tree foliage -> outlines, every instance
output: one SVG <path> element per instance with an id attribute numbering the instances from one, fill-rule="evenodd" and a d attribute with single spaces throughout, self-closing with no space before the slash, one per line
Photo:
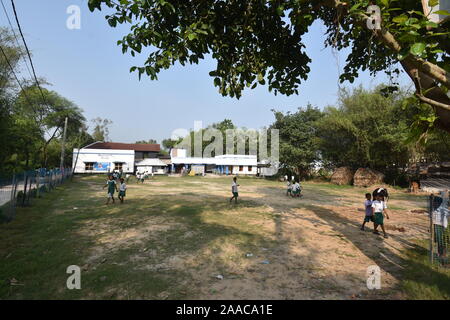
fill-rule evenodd
<path id="1" fill-rule="evenodd" d="M 150 139 L 148 140 L 141 140 L 134 142 L 137 144 L 157 144 L 157 141 L 154 139 Z"/>
<path id="2" fill-rule="evenodd" d="M 99 117 L 96 118 L 92 120 L 92 121 L 94 125 L 92 137 L 95 141 L 100 141 L 105 142 L 109 141 L 109 128 L 112 123 L 112 121 L 108 119 L 103 119 Z"/>
<path id="3" fill-rule="evenodd" d="M 358 87 L 355 91 L 341 90 L 338 107 L 328 107 L 325 111 L 325 115 L 318 123 L 318 133 L 322 158 L 336 166 L 348 166 L 356 169 L 360 167 L 368 167 L 385 172 L 390 169 L 397 168 L 405 169 L 410 159 L 410 148 L 407 143 L 409 124 L 409 120 L 403 115 L 402 104 L 406 94 L 397 94 L 386 97 L 380 94 L 378 90 L 368 91 Z"/>
<path id="4" fill-rule="evenodd" d="M 282 112 L 274 111 L 275 121 L 271 128 L 279 130 L 280 144 L 279 148 L 280 158 L 280 162 L 284 167 L 293 171 L 297 175 L 303 178 L 310 176 L 315 163 L 320 159 L 319 148 L 317 137 L 317 127 L 316 123 L 322 118 L 323 114 L 318 108 L 308 105 L 305 109 L 300 108 L 296 113 L 291 113 L 283 114 Z"/>
<path id="5" fill-rule="evenodd" d="M 143 66 L 134 66 L 130 69 L 155 80 L 159 72 L 176 64 L 197 63 L 208 55 L 217 61 L 216 69 L 209 72 L 221 94 L 239 98 L 244 88 L 267 84 L 269 89 L 286 95 L 297 94 L 300 83 L 308 78 L 310 60 L 302 39 L 314 21 L 322 21 L 326 28 L 326 45 L 339 49 L 351 48 L 340 81 L 353 81 L 361 70 L 369 70 L 373 75 L 382 70 L 393 76 L 403 69 L 415 84 L 417 99 L 433 107 L 435 119 L 427 118 L 435 125 L 450 132 L 450 99 L 447 95 L 450 85 L 450 45 L 449 20 L 439 24 L 429 21 L 422 11 L 421 1 L 399 0 L 348 0 L 243 0 L 239 1 L 198 0 L 88 0 L 90 10 L 101 10 L 103 5 L 111 9 L 106 17 L 111 28 L 121 24 L 130 24 L 130 33 L 118 42 L 124 53 L 128 51 L 134 56 L 149 48 L 150 52 Z M 370 4 L 377 4 L 381 10 L 382 21 L 381 29 L 375 30 L 367 27 L 372 20 L 367 11 Z M 439 1 L 431 0 L 429 4 L 434 5 Z M 441 14 L 450 15 L 442 10 Z"/>
<path id="6" fill-rule="evenodd" d="M 40 79 L 40 90 L 34 82 L 22 80 L 19 87 L 11 68 L 16 71 L 20 68 L 20 62 L 24 57 L 24 50 L 18 46 L 10 32 L 0 28 L 0 45 L 2 49 L 0 56 L 0 141 L 2 148 L 0 155 L 0 167 L 2 172 L 17 170 L 30 169 L 36 167 L 55 167 L 59 166 L 61 147 L 61 140 L 65 118 L 68 117 L 67 139 L 66 148 L 70 147 L 81 135 L 85 138 L 89 135 L 85 126 L 85 119 L 80 108 L 72 102 L 56 93 L 43 87 L 45 82 Z M 66 165 L 70 163 L 70 156 L 68 156 Z M 71 151 L 66 150 L 66 154 L 70 155 Z"/>

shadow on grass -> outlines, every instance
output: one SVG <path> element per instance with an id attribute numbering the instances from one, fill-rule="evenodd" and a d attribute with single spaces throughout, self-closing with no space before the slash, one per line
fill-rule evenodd
<path id="1" fill-rule="evenodd" d="M 363 244 L 361 240 L 361 235 L 354 231 L 360 228 L 359 224 L 343 217 L 331 210 L 319 206 L 307 205 L 306 208 L 313 211 L 317 216 L 326 221 L 333 230 L 340 233 L 370 259 L 373 259 L 378 266 L 383 269 L 390 272 L 400 280 L 400 288 L 408 299 L 448 299 L 450 296 L 450 272 L 439 272 L 427 262 L 428 257 L 428 253 L 427 249 L 403 238 L 389 233 L 389 237 L 409 247 L 405 255 L 401 255 L 380 238 L 378 245 L 371 247 Z M 380 253 L 382 253 L 387 259 L 383 257 Z"/>
<path id="2" fill-rule="evenodd" d="M 99 299 L 155 299 L 193 297 L 197 289 L 189 283 L 192 271 L 170 266 L 170 259 L 177 256 L 183 257 L 198 254 L 220 239 L 231 239 L 244 252 L 255 247 L 268 246 L 269 240 L 256 230 L 245 224 L 245 219 L 238 214 L 239 210 L 259 207 L 257 203 L 247 200 L 242 201 L 237 205 L 229 204 L 226 198 L 209 196 L 207 201 L 200 199 L 194 200 L 193 193 L 180 194 L 178 198 L 170 196 L 151 196 L 146 199 L 133 199 L 107 206 L 83 184 L 67 184 L 44 199 L 38 199 L 33 208 L 20 208 L 17 220 L 0 228 L 0 256 L 6 257 L 0 267 L 0 297 L 6 299 L 53 299 L 57 298 L 74 299 L 84 298 Z M 73 264 L 82 267 L 82 290 L 67 290 L 65 286 L 67 277 L 66 268 Z M 122 234 L 130 231 L 138 232 L 137 240 L 132 236 L 121 240 Z M 97 258 L 92 259 L 92 248 L 101 251 Z M 110 235 L 111 246 L 106 245 L 102 237 Z M 233 212 L 234 218 L 216 212 Z M 16 279 L 20 285 L 10 286 L 11 279 Z M 92 232 L 80 232 L 90 226 Z M 84 266 L 87 260 L 91 261 L 88 266 Z"/>

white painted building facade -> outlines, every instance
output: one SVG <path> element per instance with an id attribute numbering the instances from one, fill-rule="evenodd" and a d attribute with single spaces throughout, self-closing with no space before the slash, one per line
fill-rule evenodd
<path id="1" fill-rule="evenodd" d="M 134 172 L 135 154 L 133 150 L 98 149 L 93 149 L 83 148 L 79 150 L 74 148 L 73 152 L 73 162 L 72 166 L 74 170 L 74 173 L 105 173 L 112 172 L 115 170 L 121 170 L 125 173 L 130 173 Z"/>
<path id="2" fill-rule="evenodd" d="M 136 171 L 139 173 L 145 173 L 158 175 L 162 175 L 167 173 L 167 169 L 168 165 L 160 160 L 161 159 L 153 158 L 149 158 L 136 163 Z"/>
<path id="3" fill-rule="evenodd" d="M 185 149 L 171 149 L 171 173 L 178 173 L 186 172 L 193 170 L 198 174 L 210 172 L 210 173 L 240 175 L 257 175 L 257 155 L 222 155 L 208 158 L 196 157 L 188 157 Z"/>

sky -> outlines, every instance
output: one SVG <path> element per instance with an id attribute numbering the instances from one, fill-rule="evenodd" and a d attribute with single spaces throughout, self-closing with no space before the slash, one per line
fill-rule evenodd
<path id="1" fill-rule="evenodd" d="M 37 75 L 52 84 L 47 88 L 55 91 L 77 104 L 83 111 L 92 129 L 92 119 L 98 117 L 110 119 L 114 122 L 110 127 L 110 141 L 134 143 L 138 140 L 155 139 L 159 142 L 170 137 L 173 131 L 180 128 L 189 130 L 194 127 L 194 121 L 202 121 L 204 126 L 230 118 L 235 125 L 256 129 L 269 125 L 275 120 L 271 109 L 294 112 L 309 103 L 320 108 L 335 104 L 337 99 L 339 70 L 345 66 L 346 52 L 333 52 L 324 46 L 324 27 L 319 23 L 315 23 L 304 40 L 308 54 L 312 60 L 310 73 L 307 81 L 302 83 L 299 94 L 287 97 L 270 93 L 266 86 L 258 86 L 255 90 L 246 89 L 239 100 L 221 96 L 208 73 L 214 69 L 215 63 L 210 57 L 197 65 L 175 66 L 160 73 L 156 82 L 144 77 L 139 81 L 137 74 L 128 72 L 131 66 L 140 65 L 145 56 L 134 58 L 128 53 L 124 54 L 116 42 L 129 32 L 129 25 L 111 28 L 104 18 L 105 12 L 90 12 L 87 7 L 87 0 L 15 0 L 18 15 L 28 46 L 31 51 Z M 365 72 L 353 84 L 345 83 L 341 86 L 353 87 L 362 84 L 366 89 L 388 80 L 381 72 L 375 79 Z M 66 11 L 71 4 L 81 7 L 81 28 L 73 30 L 67 29 L 66 22 L 70 15 Z M 14 25 L 11 0 L 2 0 Z M 0 8 L 0 26 L 9 27 L 5 14 Z M 408 85 L 407 77 L 401 76 L 400 83 Z M 23 69 L 21 75 L 30 78 Z"/>

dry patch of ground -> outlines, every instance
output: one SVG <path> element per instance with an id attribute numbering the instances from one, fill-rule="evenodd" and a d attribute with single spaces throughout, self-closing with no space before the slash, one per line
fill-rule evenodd
<path id="1" fill-rule="evenodd" d="M 240 179 L 240 199 L 237 205 L 229 203 L 231 178 L 169 177 L 156 177 L 143 184 L 130 183 L 125 204 L 106 205 L 102 179 L 84 178 L 73 184 L 65 195 L 65 207 L 58 206 L 46 213 L 49 219 L 70 219 L 64 234 L 78 241 L 70 262 L 61 258 L 60 263 L 79 264 L 85 272 L 85 292 L 68 298 L 161 299 L 370 299 L 404 298 L 398 287 L 401 272 L 404 267 L 404 250 L 414 246 L 413 240 L 427 237 L 427 217 L 421 212 L 426 204 L 423 197 L 410 195 L 403 191 L 392 190 L 389 203 L 391 219 L 386 220 L 388 239 L 372 234 L 370 224 L 365 232 L 359 229 L 364 216 L 363 208 L 364 194 L 370 189 L 332 186 L 328 184 L 304 183 L 304 198 L 295 199 L 285 196 L 284 183 L 255 179 Z M 367 290 L 367 267 L 378 264 L 382 272 L 382 289 L 375 291 Z M 78 199 L 68 197 L 75 192 Z M 69 242 L 66 247 L 74 246 Z"/>

